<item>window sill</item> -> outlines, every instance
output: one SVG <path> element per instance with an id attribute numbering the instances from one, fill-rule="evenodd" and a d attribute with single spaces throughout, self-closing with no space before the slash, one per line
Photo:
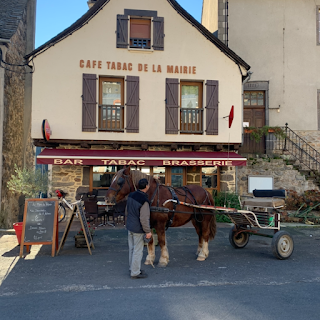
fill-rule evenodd
<path id="1" fill-rule="evenodd" d="M 135 53 L 139 52 L 148 53 L 152 53 L 155 51 L 152 49 L 148 49 L 132 48 L 128 48 L 128 51 L 131 51 Z"/>

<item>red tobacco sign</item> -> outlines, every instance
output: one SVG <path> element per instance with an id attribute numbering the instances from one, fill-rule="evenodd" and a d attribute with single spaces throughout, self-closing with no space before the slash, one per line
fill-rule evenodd
<path id="1" fill-rule="evenodd" d="M 51 131 L 49 123 L 47 119 L 44 119 L 42 123 L 42 127 L 41 127 L 44 140 L 47 141 L 51 140 L 50 139 Z"/>

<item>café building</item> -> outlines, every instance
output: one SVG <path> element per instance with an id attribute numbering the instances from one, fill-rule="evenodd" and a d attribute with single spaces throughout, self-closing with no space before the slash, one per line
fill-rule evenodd
<path id="1" fill-rule="evenodd" d="M 236 167 L 246 165 L 246 159 L 238 155 L 237 151 L 242 142 L 243 86 L 250 66 L 183 9 L 176 0 L 99 0 L 89 2 L 90 10 L 68 28 L 26 56 L 30 63 L 34 64 L 32 101 L 32 135 L 35 146 L 43 148 L 37 156 L 37 164 L 49 165 L 53 189 L 61 188 L 73 197 L 82 192 L 97 190 L 101 196 L 108 188 L 115 172 L 125 166 L 156 176 L 162 183 L 176 187 L 191 184 L 201 185 L 209 190 L 231 190 L 235 188 Z"/>

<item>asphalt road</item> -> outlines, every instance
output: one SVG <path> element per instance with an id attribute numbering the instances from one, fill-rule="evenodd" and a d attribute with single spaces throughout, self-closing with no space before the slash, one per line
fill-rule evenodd
<path id="1" fill-rule="evenodd" d="M 168 230 L 167 235 L 170 263 L 166 268 L 162 268 L 147 266 L 143 267 L 150 277 L 146 279 L 132 280 L 129 276 L 127 263 L 128 256 L 126 231 L 121 229 L 98 230 L 94 239 L 95 248 L 91 257 L 86 249 L 75 248 L 71 231 L 62 251 L 58 257 L 50 257 L 51 246 L 33 246 L 31 254 L 24 259 L 18 259 L 19 247 L 11 244 L 14 236 L 3 236 L 0 240 L 0 284 L 0 319 L 58 319 L 62 317 L 66 319 L 126 319 L 131 320 L 148 318 L 157 319 L 240 319 L 309 319 L 320 319 L 320 228 L 285 228 L 292 236 L 295 242 L 294 254 L 287 260 L 278 260 L 273 256 L 271 248 L 271 238 L 252 236 L 246 248 L 236 250 L 230 244 L 228 239 L 229 227 L 219 226 L 216 238 L 209 245 L 210 253 L 209 258 L 203 262 L 196 261 L 197 236 L 193 228 L 173 228 Z M 157 246 L 156 251 L 158 262 L 160 251 Z"/>

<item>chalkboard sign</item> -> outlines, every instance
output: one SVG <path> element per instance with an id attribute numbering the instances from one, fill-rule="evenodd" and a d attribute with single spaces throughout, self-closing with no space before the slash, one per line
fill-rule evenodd
<path id="1" fill-rule="evenodd" d="M 83 226 L 84 233 L 89 242 L 90 245 L 92 241 L 92 239 L 91 234 L 88 226 L 87 221 L 85 214 L 85 213 L 82 206 L 80 205 L 78 208 L 80 215 L 80 217 L 79 217 L 82 222 L 82 226 Z"/>
<path id="2" fill-rule="evenodd" d="M 57 254 L 58 255 L 60 251 L 63 247 L 70 229 L 70 228 L 75 216 L 79 217 L 82 228 L 83 231 L 84 229 L 84 235 L 88 249 L 88 250 L 91 256 L 92 255 L 91 248 L 95 249 L 94 248 L 94 246 L 90 231 L 88 226 L 87 221 L 83 207 L 81 200 L 77 201 L 73 211 L 73 213 L 66 227 L 65 231 L 63 235 L 58 249 Z"/>
<path id="3" fill-rule="evenodd" d="M 25 229 L 24 242 L 52 242 L 55 211 L 55 201 L 29 201 L 27 204 L 27 212 L 25 224 Z"/>
<path id="4" fill-rule="evenodd" d="M 58 240 L 57 237 L 58 230 L 57 225 L 57 221 L 58 201 L 53 199 L 27 199 L 25 202 L 25 207 L 23 223 L 23 228 L 21 241 L 20 256 L 22 256 L 23 250 L 23 245 L 40 244 L 52 244 L 52 255 L 54 256 L 56 245 Z"/>

